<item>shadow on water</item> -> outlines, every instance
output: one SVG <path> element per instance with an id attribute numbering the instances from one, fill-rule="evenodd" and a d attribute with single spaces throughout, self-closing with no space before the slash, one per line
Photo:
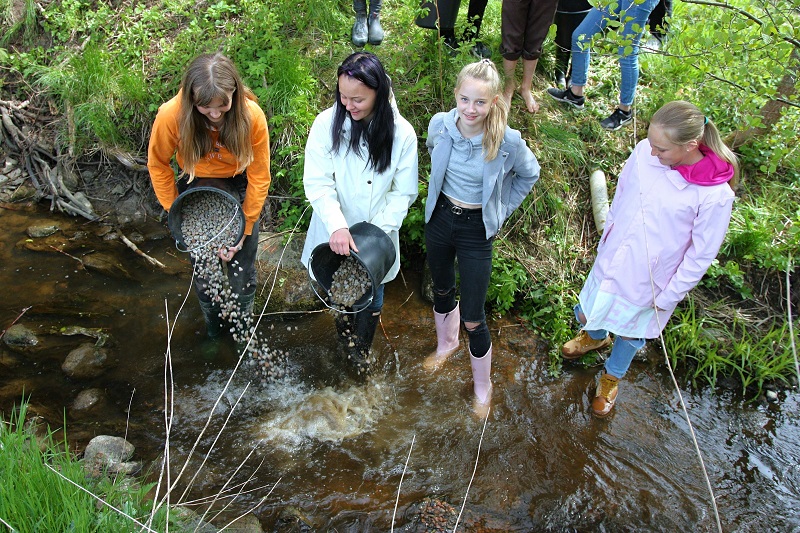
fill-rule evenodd
<path id="1" fill-rule="evenodd" d="M 18 320 L 40 335 L 42 347 L 21 352 L 2 347 L 0 358 L 0 407 L 6 412 L 26 394 L 34 411 L 56 427 L 66 417 L 70 442 L 79 449 L 97 434 L 124 436 L 137 447 L 136 458 L 158 466 L 165 450 L 164 393 L 168 322 L 174 321 L 170 347 L 174 393 L 174 418 L 169 440 L 169 459 L 173 480 L 191 454 L 179 491 L 199 471 L 185 499 L 212 498 L 225 488 L 227 497 L 236 493 L 229 515 L 252 508 L 267 531 L 389 531 L 401 488 L 394 526 L 401 531 L 444 531 L 424 512 L 425 502 L 441 502 L 458 512 L 470 485 L 461 525 L 472 531 L 716 531 L 716 524 L 706 485 L 668 373 L 655 350 L 647 360 L 635 363 L 622 388 L 616 414 L 602 422 L 587 414 L 596 371 L 567 365 L 559 378 L 548 377 L 546 356 L 522 328 L 502 319 L 491 324 L 495 344 L 494 393 L 491 415 L 481 441 L 482 423 L 471 416 L 471 374 L 463 340 L 461 350 L 436 373 L 423 371 L 420 360 L 435 346 L 430 306 L 419 297 L 417 276 L 407 273 L 387 287 L 384 313 L 374 346 L 379 356 L 379 368 L 367 379 L 352 376 L 337 349 L 332 318 L 326 311 L 291 320 L 264 316 L 258 330 L 271 348 L 287 353 L 286 379 L 270 384 L 248 383 L 246 365 L 229 380 L 239 357 L 231 341 L 205 342 L 202 317 L 193 295 L 178 314 L 190 285 L 187 259 L 174 251 L 170 238 L 145 240 L 139 247 L 166 264 L 170 273 L 149 266 L 117 240 L 103 240 L 92 225 L 57 217 L 63 239 L 76 245 L 67 255 L 54 250 L 35 252 L 25 248 L 27 226 L 45 221 L 42 213 L 3 210 L 1 327 L 6 329 L 28 305 L 32 307 Z M 800 531 L 800 425 L 797 394 L 781 395 L 780 404 L 744 405 L 732 395 L 683 390 L 714 489 L 724 531 Z M 99 378 L 68 378 L 60 367 L 67 354 L 88 338 L 61 334 L 66 327 L 101 328 L 108 334 L 109 364 Z M 131 279 L 112 278 L 81 267 L 80 258 L 96 250 L 112 254 L 129 270 Z M 76 409 L 75 398 L 86 389 L 100 389 L 102 399 L 90 409 Z M 218 510 L 230 501 L 225 497 L 214 504 Z M 479 445 L 480 459 L 470 487 Z M 144 236 L 164 232 L 160 226 Z"/>

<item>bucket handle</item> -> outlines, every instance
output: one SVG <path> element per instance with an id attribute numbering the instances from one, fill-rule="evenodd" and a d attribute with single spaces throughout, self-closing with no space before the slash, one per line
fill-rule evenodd
<path id="1" fill-rule="evenodd" d="M 203 244 L 191 249 L 187 247 L 184 249 L 180 246 L 180 242 L 176 239 L 175 244 L 177 250 L 183 253 L 187 252 L 192 253 L 205 247 L 207 244 L 212 242 L 223 234 L 234 221 L 235 220 L 240 208 L 241 207 L 237 204 L 234 212 L 231 218 L 219 232 Z"/>
<path id="2" fill-rule="evenodd" d="M 312 290 L 318 298 L 327 308 L 342 314 L 355 314 L 364 309 L 356 311 L 357 310 L 349 311 L 345 310 L 329 305 L 327 301 L 320 295 L 315 286 L 318 282 L 313 277 L 311 273 L 311 266 L 313 259 L 313 253 L 308 261 L 307 273 L 309 281 L 309 285 L 311 286 Z M 365 308 L 372 303 L 374 296 L 371 294 L 369 299 L 364 307 Z"/>

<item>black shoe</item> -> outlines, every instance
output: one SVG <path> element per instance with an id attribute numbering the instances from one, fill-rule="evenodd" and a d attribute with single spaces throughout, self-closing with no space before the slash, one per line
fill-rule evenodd
<path id="1" fill-rule="evenodd" d="M 477 41 L 471 49 L 471 53 L 475 56 L 479 58 L 491 58 L 492 52 L 490 48 L 486 45 L 480 41 Z"/>
<path id="2" fill-rule="evenodd" d="M 627 110 L 627 112 L 618 108 L 608 117 L 600 122 L 601 126 L 606 130 L 615 131 L 632 121 L 632 112 Z"/>
<path id="3" fill-rule="evenodd" d="M 562 90 L 566 88 L 567 84 L 566 79 L 564 72 L 557 70 L 554 77 L 555 81 L 555 84 L 557 88 Z"/>
<path id="4" fill-rule="evenodd" d="M 444 49 L 452 56 L 457 55 L 459 48 L 460 44 L 455 36 L 447 35 L 443 38 L 444 45 Z"/>
<path id="5" fill-rule="evenodd" d="M 563 90 L 556 88 L 550 88 L 546 91 L 551 97 L 558 101 L 566 103 L 579 110 L 584 108 L 585 96 L 576 96 L 568 86 L 567 88 Z"/>

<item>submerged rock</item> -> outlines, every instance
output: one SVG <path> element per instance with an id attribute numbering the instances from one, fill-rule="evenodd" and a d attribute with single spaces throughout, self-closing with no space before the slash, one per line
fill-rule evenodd
<path id="1" fill-rule="evenodd" d="M 59 231 L 58 225 L 50 223 L 44 223 L 42 224 L 37 224 L 29 226 L 26 231 L 27 235 L 32 238 L 40 238 L 50 236 Z"/>
<path id="2" fill-rule="evenodd" d="M 14 324 L 6 330 L 5 334 L 3 337 L 5 344 L 11 348 L 23 348 L 39 345 L 39 340 L 35 333 L 24 325 L 22 324 Z"/>
<path id="3" fill-rule="evenodd" d="M 107 254 L 99 252 L 85 255 L 82 259 L 83 266 L 88 270 L 95 271 L 113 278 L 133 280 L 135 279 L 116 258 Z"/>
<path id="4" fill-rule="evenodd" d="M 92 378 L 101 375 L 105 369 L 108 358 L 106 350 L 98 347 L 94 344 L 86 343 L 73 350 L 69 354 L 62 365 L 62 370 L 70 377 L 78 379 Z"/>

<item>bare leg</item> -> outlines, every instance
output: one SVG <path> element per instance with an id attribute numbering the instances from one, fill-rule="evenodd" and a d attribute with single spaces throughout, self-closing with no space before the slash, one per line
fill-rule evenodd
<path id="1" fill-rule="evenodd" d="M 523 60 L 523 74 L 522 83 L 519 89 L 519 92 L 525 103 L 528 112 L 535 113 L 540 109 L 532 94 L 532 84 L 533 78 L 538 61 L 538 59 L 532 60 Z"/>
<path id="2" fill-rule="evenodd" d="M 510 106 L 514 91 L 516 88 L 515 74 L 517 62 L 516 60 L 511 60 L 503 59 L 503 65 L 505 76 L 504 98 L 509 106 Z"/>

